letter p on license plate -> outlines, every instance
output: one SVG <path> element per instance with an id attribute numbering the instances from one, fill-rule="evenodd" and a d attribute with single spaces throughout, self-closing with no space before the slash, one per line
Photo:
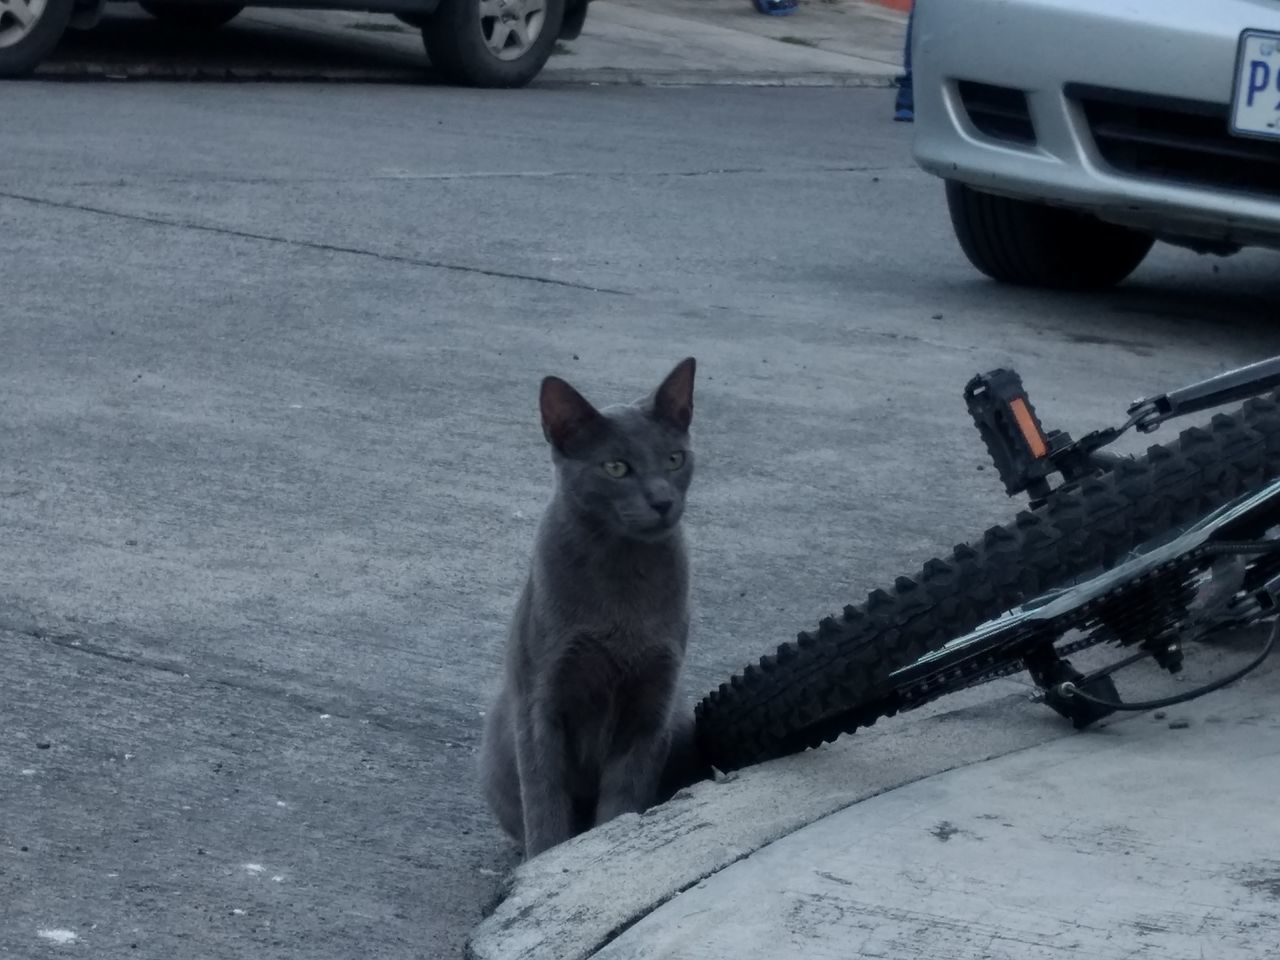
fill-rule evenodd
<path id="1" fill-rule="evenodd" d="M 1242 136 L 1280 139 L 1280 33 L 1248 30 L 1241 34 L 1238 52 L 1231 119 L 1231 133 Z"/>

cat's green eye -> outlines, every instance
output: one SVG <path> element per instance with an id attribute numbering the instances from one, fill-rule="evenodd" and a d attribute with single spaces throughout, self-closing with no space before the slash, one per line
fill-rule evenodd
<path id="1" fill-rule="evenodd" d="M 684 465 L 686 457 L 684 451 L 674 451 L 668 455 L 666 463 L 667 469 L 672 471 L 680 469 Z"/>
<path id="2" fill-rule="evenodd" d="M 607 475 L 615 479 L 621 479 L 630 473 L 630 466 L 625 462 L 620 460 L 606 461 L 601 466 Z"/>

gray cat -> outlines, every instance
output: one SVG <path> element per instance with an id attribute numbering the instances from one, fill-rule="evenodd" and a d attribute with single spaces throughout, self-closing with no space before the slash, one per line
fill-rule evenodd
<path id="1" fill-rule="evenodd" d="M 481 774 L 487 799 L 504 829 L 532 856 L 625 812 L 640 812 L 657 800 L 674 733 L 687 741 L 688 727 L 673 732 L 673 704 L 688 633 L 688 564 L 680 522 L 694 466 L 690 440 L 695 359 L 680 362 L 651 396 L 635 403 L 597 410 L 563 379 L 546 377 L 539 396 L 543 429 L 552 451 L 557 487 L 540 525 L 530 572 L 509 631 L 503 687 L 487 717 L 481 752 Z"/>

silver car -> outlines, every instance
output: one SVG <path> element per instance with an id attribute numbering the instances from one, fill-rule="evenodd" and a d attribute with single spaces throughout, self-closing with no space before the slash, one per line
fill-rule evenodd
<path id="1" fill-rule="evenodd" d="M 1137 267 L 1157 239 L 1209 253 L 1228 254 L 1250 245 L 1280 248 L 1280 0 L 916 0 L 913 45 L 916 159 L 923 168 L 945 180 L 952 222 L 963 251 L 978 269 L 1000 281 L 1066 288 L 1097 288 L 1120 282 Z"/>

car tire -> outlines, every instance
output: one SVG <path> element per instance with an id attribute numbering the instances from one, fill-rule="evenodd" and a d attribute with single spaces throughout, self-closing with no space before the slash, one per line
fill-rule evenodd
<path id="1" fill-rule="evenodd" d="M 443 0 L 423 30 L 424 43 L 432 65 L 450 82 L 473 87 L 508 88 L 523 87 L 535 78 L 549 58 L 559 35 L 564 16 L 565 0 Z M 523 30 L 511 29 L 514 23 L 523 24 Z"/>
<path id="2" fill-rule="evenodd" d="M 1153 245 L 1153 237 L 1074 211 L 986 193 L 955 181 L 946 182 L 947 201 L 955 234 L 967 258 L 976 268 L 994 280 L 1011 284 L 1073 290 L 1101 289 L 1120 283 L 1138 267 Z"/>
<path id="3" fill-rule="evenodd" d="M 0 15 L 0 78 L 22 77 L 30 74 L 54 49 L 65 33 L 73 11 L 74 0 L 29 0 L 21 5 L 22 15 L 15 12 L 15 7 L 7 6 Z"/>
<path id="4" fill-rule="evenodd" d="M 142 0 L 139 5 L 149 14 L 161 22 L 186 29 L 199 30 L 212 30 L 224 25 L 241 13 L 245 8 L 242 4 L 228 3 L 197 3 L 165 2 L 165 0 Z"/>

